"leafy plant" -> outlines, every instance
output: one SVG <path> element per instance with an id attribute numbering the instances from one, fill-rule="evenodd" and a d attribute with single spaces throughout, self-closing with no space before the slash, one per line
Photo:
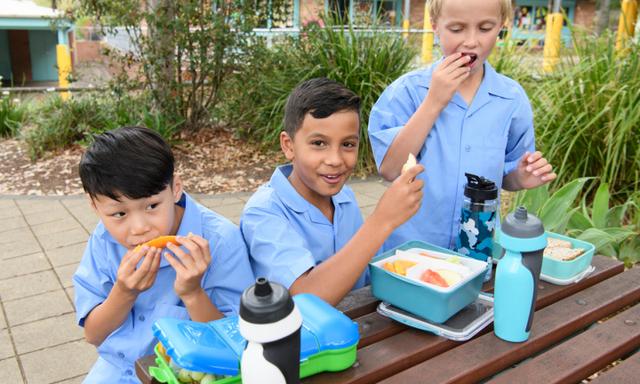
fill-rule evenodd
<path id="1" fill-rule="evenodd" d="M 120 59 L 126 70 L 122 74 L 135 73 L 125 84 L 149 91 L 154 109 L 167 119 L 174 118 L 173 124 L 184 125 L 188 128 L 197 129 L 209 121 L 209 112 L 220 100 L 221 86 L 251 54 L 252 30 L 267 4 L 249 6 L 242 0 L 218 1 L 188 0 L 161 0 L 142 2 L 135 0 L 88 0 L 80 3 L 84 13 L 95 18 L 111 32 L 123 27 L 131 41 L 133 51 L 123 54 L 118 51 L 112 51 L 114 58 Z"/>
<path id="2" fill-rule="evenodd" d="M 279 133 L 282 129 L 283 111 L 286 100 L 290 92 L 299 82 L 316 77 L 327 77 L 342 83 L 361 97 L 361 126 L 358 171 L 373 172 L 375 168 L 366 130 L 370 110 L 382 91 L 394 80 L 408 70 L 417 53 L 400 36 L 380 30 L 361 32 L 336 20 L 325 18 L 325 27 L 320 27 L 315 23 L 308 26 L 298 35 L 274 41 L 271 48 L 264 46 L 256 51 L 256 56 L 250 60 L 233 82 L 228 83 L 225 92 L 225 103 L 220 115 L 235 128 L 241 136 L 254 139 L 271 146 L 277 146 Z"/>
<path id="3" fill-rule="evenodd" d="M 13 100 L 8 91 L 0 96 L 0 137 L 11 137 L 16 135 L 26 117 L 26 113 L 27 107 Z"/>
<path id="4" fill-rule="evenodd" d="M 579 177 L 598 176 L 616 193 L 611 197 L 618 202 L 625 202 L 631 194 L 640 189 L 640 70 L 640 44 L 630 44 L 628 55 L 617 55 L 615 49 L 615 36 L 609 33 L 598 38 L 575 31 L 573 42 L 573 55 L 567 55 L 555 74 L 529 86 L 528 91 L 534 109 L 537 140 L 546 158 L 554 165 L 561 185 Z"/>
<path id="5" fill-rule="evenodd" d="M 582 190 L 588 180 L 593 178 L 579 178 L 572 181 L 550 194 L 548 185 L 529 190 L 518 192 L 513 202 L 512 207 L 523 205 L 542 220 L 546 230 L 565 234 L 594 244 L 596 251 L 607 256 L 616 257 L 629 265 L 640 261 L 640 227 L 632 222 L 633 210 L 637 210 L 637 206 L 631 199 L 623 204 L 609 207 L 610 200 L 609 187 L 608 183 L 600 183 L 590 207 Z M 581 193 L 583 197 L 580 204 L 574 205 L 575 200 Z"/>
<path id="6" fill-rule="evenodd" d="M 638 208 L 632 200 L 609 208 L 610 198 L 609 187 L 607 183 L 601 183 L 597 190 L 591 208 L 587 205 L 585 197 L 582 201 L 581 207 L 573 213 L 568 223 L 567 230 L 568 235 L 593 243 L 602 254 L 617 258 L 629 265 L 640 261 L 640 244 L 637 240 L 640 236 L 640 228 L 633 224 L 625 224 L 631 215 L 631 211 Z"/>

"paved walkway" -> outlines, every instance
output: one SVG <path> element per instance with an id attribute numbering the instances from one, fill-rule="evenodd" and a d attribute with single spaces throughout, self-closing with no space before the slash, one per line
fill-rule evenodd
<path id="1" fill-rule="evenodd" d="M 75 324 L 73 300 L 72 276 L 81 258 L 89 234 L 97 223 L 97 219 L 84 197 L 54 197 L 0 196 L 0 384 L 81 383 L 97 356 L 95 348 L 83 340 L 82 329 Z M 230 219 L 237 224 L 243 207 L 251 193 L 194 196 L 199 202 Z M 351 183 L 364 216 L 369 216 L 386 187 L 377 179 Z"/>

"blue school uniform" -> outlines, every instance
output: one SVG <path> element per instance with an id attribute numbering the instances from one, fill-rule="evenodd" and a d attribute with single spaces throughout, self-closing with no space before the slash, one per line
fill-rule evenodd
<path id="1" fill-rule="evenodd" d="M 418 177 L 424 181 L 424 197 L 419 211 L 389 237 L 384 246 L 385 251 L 409 240 L 422 240 L 442 247 L 453 248 L 458 233 L 466 171 L 492 180 L 501 189 L 503 177 L 515 169 L 519 161 L 526 151 L 534 152 L 534 139 L 533 116 L 529 101 L 523 88 L 515 81 L 496 72 L 486 61 L 483 80 L 470 106 L 457 92 L 440 114 L 417 156 L 418 161 L 426 168 Z M 368 131 L 377 167 L 379 168 L 389 148 L 399 131 L 414 113 L 427 95 L 433 70 L 439 62 L 427 68 L 414 71 L 404 75 L 392 83 L 383 93 L 375 104 L 370 115 Z"/>
<path id="2" fill-rule="evenodd" d="M 240 224 L 241 231 L 249 250 L 251 263 L 256 277 L 265 277 L 270 280 L 278 282 L 288 288 L 300 275 L 331 257 L 349 241 L 362 225 L 363 220 L 353 192 L 345 185 L 340 192 L 331 198 L 335 209 L 333 223 L 328 220 L 319 209 L 301 196 L 289 182 L 288 177 L 293 169 L 291 164 L 277 167 L 268 183 L 260 187 L 247 203 L 243 211 Z M 366 270 L 355 284 L 354 289 L 364 286 L 367 282 Z"/>
<path id="3" fill-rule="evenodd" d="M 151 327 L 156 320 L 163 317 L 189 319 L 189 315 L 184 305 L 174 291 L 175 271 L 163 256 L 154 286 L 139 294 L 125 322 L 98 346 L 99 357 L 86 378 L 86 383 L 140 383 L 135 374 L 134 364 L 136 359 L 153 353 L 155 342 Z M 179 204 L 185 208 L 183 217 L 177 235 L 187 236 L 190 232 L 208 239 L 212 256 L 210 267 L 203 277 L 201 285 L 219 311 L 226 315 L 237 314 L 241 292 L 254 281 L 245 246 L 238 227 L 225 218 L 200 205 L 184 192 Z M 84 327 L 84 322 L 90 311 L 106 299 L 116 280 L 118 267 L 127 250 L 114 239 L 100 222 L 91 236 L 83 257 L 73 278 L 75 294 L 76 316 L 79 325 Z"/>

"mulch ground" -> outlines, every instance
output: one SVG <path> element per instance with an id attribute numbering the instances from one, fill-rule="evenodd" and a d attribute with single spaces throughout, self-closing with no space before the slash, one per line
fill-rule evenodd
<path id="1" fill-rule="evenodd" d="M 186 190 L 192 193 L 204 193 L 208 194 L 230 192 L 253 191 L 269 179 L 274 168 L 285 161 L 280 151 L 271 151 L 262 149 L 256 145 L 235 138 L 231 133 L 220 130 L 215 131 L 204 130 L 200 132 L 186 135 L 173 147 L 177 163 L 177 171 L 184 183 Z M 83 148 L 78 145 L 46 155 L 34 162 L 30 159 L 24 142 L 14 139 L 0 139 L 0 194 L 9 195 L 74 195 L 83 193 L 78 173 L 78 165 Z"/>

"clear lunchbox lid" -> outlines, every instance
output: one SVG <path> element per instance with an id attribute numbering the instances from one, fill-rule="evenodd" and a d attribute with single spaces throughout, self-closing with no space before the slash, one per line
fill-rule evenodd
<path id="1" fill-rule="evenodd" d="M 377 308 L 377 312 L 384 316 L 388 317 L 409 326 L 436 334 L 445 338 L 457 341 L 464 341 L 471 338 L 493 321 L 494 315 L 494 303 L 493 296 L 487 293 L 481 293 L 476 300 L 462 309 L 457 313 L 443 323 L 435 323 L 393 306 L 385 302 L 381 302 Z"/>

